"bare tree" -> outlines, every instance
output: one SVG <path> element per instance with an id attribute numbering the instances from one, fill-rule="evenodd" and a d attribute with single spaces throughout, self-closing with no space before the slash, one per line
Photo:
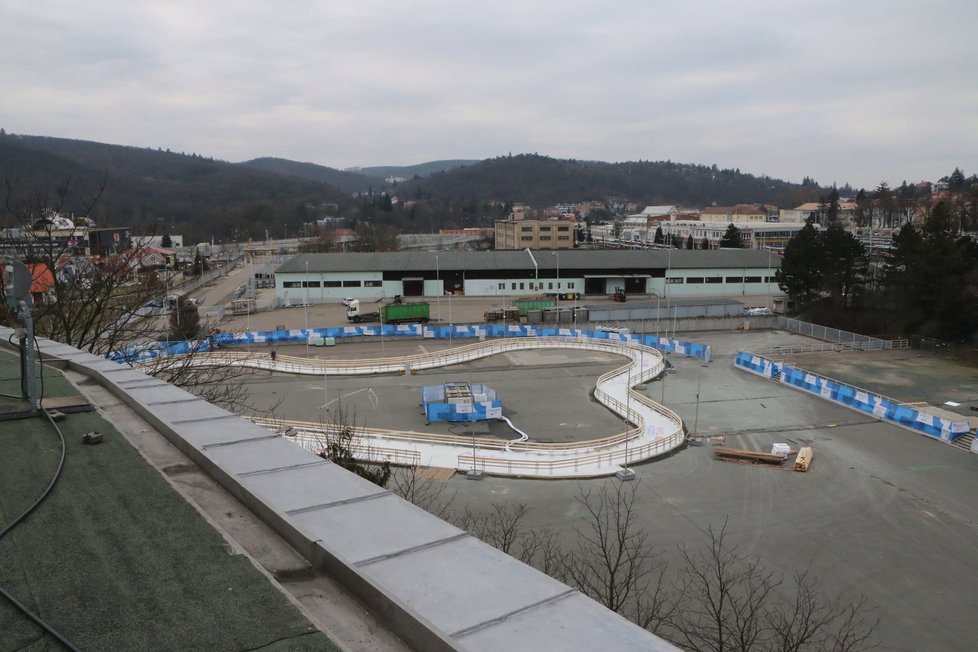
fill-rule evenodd
<path id="1" fill-rule="evenodd" d="M 689 650 L 714 652 L 758 650 L 776 650 L 790 652 L 806 650 L 833 650 L 851 652 L 875 647 L 873 639 L 878 622 L 870 619 L 864 597 L 851 602 L 840 595 L 827 599 L 820 595 L 815 581 L 805 572 L 796 575 L 792 586 L 787 587 L 790 598 L 784 599 L 783 578 L 763 567 L 759 559 L 738 553 L 726 540 L 726 523 L 719 530 L 709 527 L 710 544 L 707 550 L 694 553 L 684 546 L 679 547 L 683 564 L 675 587 L 676 608 L 658 633 Z"/>
<path id="2" fill-rule="evenodd" d="M 567 581 L 607 607 L 654 631 L 671 615 L 674 607 L 663 589 L 663 578 L 668 566 L 659 553 L 649 545 L 647 532 L 637 524 L 635 503 L 639 483 L 621 483 L 607 482 L 596 491 L 582 485 L 577 501 L 585 510 L 587 517 L 585 525 L 575 529 L 577 536 L 575 544 L 565 555 L 564 573 Z"/>
<path id="3" fill-rule="evenodd" d="M 380 459 L 369 461 L 375 456 L 368 446 L 364 444 L 361 430 L 356 421 L 356 412 L 347 410 L 340 402 L 330 410 L 328 420 L 321 420 L 320 456 L 382 487 L 386 486 L 392 475 L 392 466 L 389 461 Z"/>
<path id="4" fill-rule="evenodd" d="M 394 493 L 415 505 L 440 518 L 446 519 L 450 515 L 450 510 L 458 491 L 446 492 L 447 484 L 421 474 L 417 466 L 395 468 L 391 475 L 389 487 Z"/>
<path id="5" fill-rule="evenodd" d="M 106 188 L 105 178 L 92 191 L 79 186 L 77 193 L 70 179 L 59 183 L 52 193 L 42 189 L 24 192 L 7 176 L 4 203 L 7 213 L 19 227 L 20 236 L 13 244 L 13 251 L 30 267 L 34 280 L 36 301 L 32 309 L 36 334 L 97 354 L 120 348 L 122 344 L 151 335 L 155 327 L 151 320 L 144 320 L 141 307 L 162 292 L 153 276 L 141 277 L 137 272 L 141 266 L 142 250 L 120 241 L 120 246 L 99 256 L 85 257 L 82 244 L 86 233 L 85 225 L 93 224 L 88 218 Z M 69 206 L 82 210 L 85 215 L 71 219 L 61 213 Z"/>
<path id="6" fill-rule="evenodd" d="M 181 344 L 181 352 L 170 354 L 165 352 L 152 358 L 141 356 L 139 347 L 126 349 L 128 357 L 141 358 L 132 364 L 148 374 L 166 381 L 191 393 L 213 404 L 234 412 L 258 412 L 268 414 L 273 413 L 280 403 L 281 399 L 273 405 L 257 411 L 250 399 L 247 387 L 241 380 L 262 375 L 270 375 L 270 371 L 262 371 L 247 364 L 247 359 L 236 358 L 235 364 L 230 364 L 226 358 L 211 354 L 208 340 L 191 340 Z M 156 348 L 155 343 L 149 346 Z M 254 357 L 262 356 L 256 353 Z"/>

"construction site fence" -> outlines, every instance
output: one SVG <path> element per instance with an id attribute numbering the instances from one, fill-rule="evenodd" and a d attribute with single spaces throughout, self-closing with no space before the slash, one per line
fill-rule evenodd
<path id="1" fill-rule="evenodd" d="M 796 319 L 780 316 L 777 321 L 778 328 L 790 332 L 829 342 L 847 344 L 854 348 L 860 347 L 867 350 L 892 348 L 892 340 L 882 339 L 816 324 Z"/>
<path id="2" fill-rule="evenodd" d="M 742 351 L 737 354 L 734 364 L 739 369 L 778 381 L 784 384 L 838 404 L 873 416 L 879 419 L 949 443 L 970 431 L 968 419 L 946 419 L 900 401 L 778 361 L 767 358 L 751 352 Z"/>
<path id="3" fill-rule="evenodd" d="M 416 337 L 441 340 L 535 337 L 563 337 L 633 343 L 651 347 L 662 352 L 697 358 L 710 362 L 713 352 L 709 345 L 653 335 L 637 335 L 621 332 L 549 327 L 519 324 L 430 325 L 420 324 L 398 324 L 400 325 L 353 326 L 229 333 L 215 333 L 203 340 L 161 343 L 155 342 L 133 345 L 105 356 L 117 362 L 130 363 L 167 355 L 184 355 L 191 352 L 212 350 L 222 346 L 269 345 L 289 343 L 322 343 L 341 338 L 353 338 Z"/>

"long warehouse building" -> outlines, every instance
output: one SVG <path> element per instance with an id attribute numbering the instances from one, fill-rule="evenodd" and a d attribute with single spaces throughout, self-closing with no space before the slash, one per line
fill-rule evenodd
<path id="1" fill-rule="evenodd" d="M 774 276 L 780 264 L 780 257 L 768 251 L 730 249 L 726 250 L 614 250 L 439 252 L 327 253 L 298 254 L 275 270 L 277 298 L 290 302 L 332 302 L 348 297 L 376 300 L 397 295 L 408 297 L 433 297 L 450 293 L 457 295 L 493 297 L 549 294 L 612 295 L 619 290 L 627 294 L 661 296 L 676 298 L 753 296 L 780 294 Z"/>

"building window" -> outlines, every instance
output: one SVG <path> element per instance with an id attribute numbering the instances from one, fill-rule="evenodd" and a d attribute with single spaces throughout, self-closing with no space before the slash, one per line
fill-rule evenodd
<path id="1" fill-rule="evenodd" d="M 343 280 L 342 283 L 342 287 L 361 287 L 361 280 Z"/>
<path id="2" fill-rule="evenodd" d="M 516 290 L 516 283 L 514 282 L 512 283 L 511 284 L 511 290 Z"/>
<path id="3" fill-rule="evenodd" d="M 302 281 L 283 281 L 283 288 L 297 288 L 302 287 Z"/>
<path id="4" fill-rule="evenodd" d="M 368 280 L 363 283 L 364 287 L 382 287 L 382 280 Z"/>
<path id="5" fill-rule="evenodd" d="M 744 282 L 744 278 L 742 277 L 726 277 L 725 283 L 742 283 Z"/>
<path id="6" fill-rule="evenodd" d="M 320 281 L 305 281 L 303 284 L 304 287 L 311 288 L 316 288 L 320 287 Z"/>
<path id="7" fill-rule="evenodd" d="M 324 286 L 328 288 L 335 287 L 341 287 L 341 282 L 339 281 L 324 281 Z"/>
<path id="8" fill-rule="evenodd" d="M 521 239 L 521 241 L 532 241 L 534 237 L 530 236 L 522 236 Z"/>
<path id="9" fill-rule="evenodd" d="M 532 226 L 524 226 L 520 228 L 522 232 L 532 232 L 533 228 Z"/>
<path id="10" fill-rule="evenodd" d="M 549 241 L 552 239 L 550 235 L 542 235 L 538 238 L 542 241 Z"/>
<path id="11" fill-rule="evenodd" d="M 761 276 L 748 276 L 743 280 L 747 283 L 761 283 L 763 279 L 762 278 Z"/>
<path id="12" fill-rule="evenodd" d="M 539 229 L 541 231 L 547 231 L 547 232 L 551 231 L 551 227 L 549 226 L 540 226 Z"/>
<path id="13" fill-rule="evenodd" d="M 704 282 L 704 278 L 702 277 L 687 277 L 686 280 L 687 283 L 702 283 Z M 672 282 L 671 279 L 670 282 Z"/>
<path id="14" fill-rule="evenodd" d="M 553 282 L 548 282 L 548 289 L 552 290 L 553 288 Z"/>
<path id="15" fill-rule="evenodd" d="M 722 283 L 723 281 L 723 277 L 710 277 L 705 279 L 705 283 L 711 284 Z"/>
<path id="16" fill-rule="evenodd" d="M 558 227 L 557 228 L 558 232 L 567 232 L 569 231 L 569 227 L 565 226 L 560 226 Z"/>
<path id="17" fill-rule="evenodd" d="M 685 280 L 681 277 L 670 277 L 666 279 L 666 284 L 682 284 L 685 282 L 694 282 L 694 278 L 685 279 Z M 699 279 L 700 283 L 703 279 Z"/>
<path id="18" fill-rule="evenodd" d="M 505 290 L 505 283 L 503 282 L 499 282 L 498 285 L 497 289 L 500 290 Z"/>
<path id="19" fill-rule="evenodd" d="M 519 284 L 519 289 L 522 290 L 524 289 L 524 284 L 525 283 L 521 282 Z"/>
<path id="20" fill-rule="evenodd" d="M 558 240 L 561 241 L 568 241 L 570 238 L 570 236 L 558 236 Z"/>

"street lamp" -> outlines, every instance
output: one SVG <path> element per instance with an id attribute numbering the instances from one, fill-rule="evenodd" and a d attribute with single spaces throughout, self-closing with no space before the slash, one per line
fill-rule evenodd
<path id="1" fill-rule="evenodd" d="M 436 301 L 437 315 L 437 320 L 440 325 L 440 298 L 443 293 L 444 295 L 443 287 L 440 281 L 440 273 L 439 258 L 438 254 L 435 254 L 436 266 L 436 283 L 438 291 L 438 297 Z"/>
<path id="2" fill-rule="evenodd" d="M 303 284 L 305 287 L 304 310 L 305 331 L 306 347 L 306 356 L 308 359 L 309 353 L 309 335 L 308 331 L 309 327 L 308 316 L 309 294 L 309 283 L 308 279 L 309 271 L 309 262 L 307 258 L 305 262 L 305 279 Z"/>
<path id="3" fill-rule="evenodd" d="M 559 259 L 559 255 L 557 251 L 552 251 L 551 255 L 556 258 L 556 270 L 557 292 L 557 298 L 556 303 L 559 307 L 560 293 L 560 274 Z"/>
<path id="4" fill-rule="evenodd" d="M 538 275 L 539 272 L 537 262 L 534 257 L 530 248 L 525 248 L 524 250 L 529 256 L 534 265 L 535 271 L 535 281 L 534 285 L 535 287 L 538 283 L 539 276 Z"/>

